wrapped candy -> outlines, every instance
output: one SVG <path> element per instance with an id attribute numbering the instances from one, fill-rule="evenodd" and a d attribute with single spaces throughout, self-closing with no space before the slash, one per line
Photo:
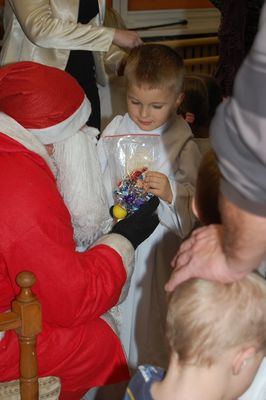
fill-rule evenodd
<path id="1" fill-rule="evenodd" d="M 113 217 L 117 220 L 122 219 L 138 210 L 143 204 L 153 197 L 153 193 L 147 193 L 144 189 L 144 178 L 147 170 L 158 170 L 157 161 L 160 157 L 160 134 L 151 135 L 137 134 L 120 134 L 115 136 L 103 136 L 103 146 L 106 158 L 108 162 L 110 174 L 110 184 L 112 191 L 114 204 L 110 210 Z"/>
<path id="2" fill-rule="evenodd" d="M 143 185 L 145 174 L 148 168 L 144 166 L 143 168 L 134 170 L 124 178 L 117 182 L 117 186 L 114 191 L 115 206 L 113 208 L 112 212 L 114 217 L 118 219 L 124 218 L 128 215 L 132 214 L 136 211 L 146 202 L 153 196 L 153 194 L 145 191 Z"/>

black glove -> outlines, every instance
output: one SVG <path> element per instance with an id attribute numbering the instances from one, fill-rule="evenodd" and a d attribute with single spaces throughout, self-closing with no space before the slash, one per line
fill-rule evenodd
<path id="1" fill-rule="evenodd" d="M 116 223 L 112 229 L 111 233 L 116 233 L 121 235 L 127 238 L 132 244 L 135 249 L 146 239 L 150 236 L 157 226 L 159 222 L 158 216 L 154 213 L 157 208 L 159 204 L 159 200 L 157 196 L 153 196 L 150 200 L 142 205 L 139 210 L 130 216 Z"/>

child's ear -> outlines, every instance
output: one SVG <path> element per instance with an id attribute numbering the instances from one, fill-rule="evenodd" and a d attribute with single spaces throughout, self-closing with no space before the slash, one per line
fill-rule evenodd
<path id="1" fill-rule="evenodd" d="M 195 217 L 199 219 L 198 211 L 196 205 L 195 196 L 193 196 L 191 204 L 191 208 L 193 213 Z"/>
<path id="2" fill-rule="evenodd" d="M 176 102 L 176 107 L 179 108 L 179 107 L 183 101 L 184 99 L 184 93 L 180 93 L 177 97 Z"/>
<path id="3" fill-rule="evenodd" d="M 249 360 L 253 358 L 255 355 L 257 350 L 256 349 L 254 346 L 252 346 L 242 349 L 240 349 L 235 356 L 233 362 L 232 367 L 232 371 L 234 375 L 239 375 L 241 372 L 246 366 Z"/>

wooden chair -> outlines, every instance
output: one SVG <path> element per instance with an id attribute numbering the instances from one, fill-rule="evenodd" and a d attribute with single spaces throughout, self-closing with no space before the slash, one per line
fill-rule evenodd
<path id="1" fill-rule="evenodd" d="M 213 37 L 197 38 L 180 39 L 172 40 L 165 40 L 156 43 L 164 44 L 169 46 L 175 49 L 183 58 L 186 69 L 189 73 L 201 73 L 213 75 L 215 71 L 217 63 L 219 59 L 219 40 L 217 36 L 211 36 Z"/>
<path id="2" fill-rule="evenodd" d="M 36 349 L 36 340 L 37 336 L 41 331 L 42 326 L 41 317 L 41 305 L 31 289 L 36 280 L 34 274 L 30 272 L 20 272 L 16 278 L 16 282 L 20 288 L 20 292 L 13 301 L 11 307 L 11 312 L 0 313 L 0 331 L 15 330 L 18 336 L 20 351 L 20 379 L 15 381 L 0 383 L 0 400 L 4 399 L 9 400 L 13 399 L 30 400 L 35 400 L 44 398 L 53 400 L 58 399 L 60 391 L 60 380 L 56 377 L 52 377 L 38 378 L 38 367 Z"/>

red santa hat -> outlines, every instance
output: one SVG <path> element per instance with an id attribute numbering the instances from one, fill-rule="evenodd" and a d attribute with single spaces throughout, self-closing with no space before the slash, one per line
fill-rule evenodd
<path id="1" fill-rule="evenodd" d="M 14 119 L 22 126 L 34 134 L 44 144 L 56 143 L 70 137 L 81 128 L 84 126 L 90 116 L 91 110 L 90 102 L 86 97 L 83 90 L 78 83 L 72 76 L 65 72 L 56 68 L 44 65 L 38 63 L 25 61 L 8 65 L 0 69 L 0 110 Z"/>

